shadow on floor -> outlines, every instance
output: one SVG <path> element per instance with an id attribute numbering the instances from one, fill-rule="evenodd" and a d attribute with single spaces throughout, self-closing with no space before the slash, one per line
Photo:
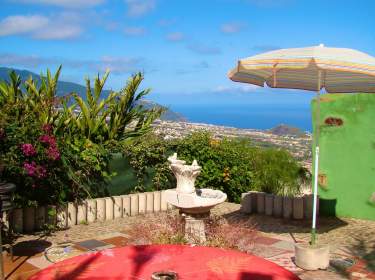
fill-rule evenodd
<path id="1" fill-rule="evenodd" d="M 30 257 L 40 253 L 43 253 L 46 249 L 52 245 L 52 243 L 45 240 L 42 240 L 38 239 L 36 240 L 23 241 L 16 243 L 13 247 L 13 256 L 16 257 L 26 256 Z"/>
<path id="2" fill-rule="evenodd" d="M 348 248 L 351 254 L 360 258 L 364 261 L 365 268 L 370 272 L 375 272 L 375 244 L 373 244 L 370 247 L 367 243 L 366 245 L 366 240 L 355 238 L 356 239 L 356 243 L 352 246 Z"/>
<path id="3" fill-rule="evenodd" d="M 10 270 L 7 274 L 6 279 L 12 279 L 13 275 L 18 273 L 22 266 L 32 257 L 36 255 L 41 254 L 45 251 L 45 249 L 51 246 L 51 242 L 43 240 L 37 239 L 38 240 L 23 241 L 16 243 L 13 247 L 13 256 L 8 255 L 7 260 L 10 265 Z"/>
<path id="4" fill-rule="evenodd" d="M 311 220 L 298 220 L 278 218 L 273 217 L 264 215 L 256 214 L 245 214 L 240 212 L 239 210 L 232 212 L 221 216 L 227 220 L 229 224 L 242 224 L 247 225 L 256 229 L 263 232 L 280 234 L 278 233 L 307 233 L 311 232 Z M 330 231 L 347 225 L 348 223 L 336 217 L 319 217 L 317 221 L 317 228 L 319 233 L 325 233 Z"/>

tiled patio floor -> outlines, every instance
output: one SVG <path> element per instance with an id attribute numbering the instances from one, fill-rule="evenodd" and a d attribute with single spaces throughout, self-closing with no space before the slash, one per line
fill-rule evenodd
<path id="1" fill-rule="evenodd" d="M 53 261 L 57 261 L 93 250 L 104 250 L 108 248 L 128 246 L 127 227 L 134 223 L 145 222 L 152 216 L 140 216 L 119 219 L 114 221 L 100 222 L 89 225 L 79 225 L 65 231 L 56 232 L 51 236 L 42 237 L 37 235 L 20 237 L 14 249 L 13 262 L 8 255 L 4 257 L 4 265 L 7 279 L 26 279 L 40 270 L 50 265 Z M 322 242 L 329 240 L 329 233 L 336 238 L 330 242 L 332 246 L 332 259 L 340 261 L 347 259 L 354 260 L 356 264 L 344 270 L 331 267 L 325 271 L 304 271 L 294 265 L 293 259 L 295 238 L 299 242 L 306 238 L 302 233 L 291 230 L 290 224 L 286 223 L 285 231 L 281 232 L 280 228 L 275 232 L 265 229 L 268 223 L 275 224 L 273 220 L 263 216 L 252 216 L 251 219 L 260 219 L 264 222 L 258 227 L 264 232 L 255 239 L 255 244 L 252 253 L 278 264 L 295 273 L 305 280 L 316 279 L 375 279 L 375 274 L 369 267 L 369 259 L 367 259 L 364 250 L 362 258 L 351 249 L 349 240 L 340 246 L 341 238 L 337 232 L 327 232 Z M 250 219 L 235 211 L 239 206 L 227 203 L 222 208 L 216 209 L 214 214 L 227 216 L 228 220 Z M 364 246 L 361 250 L 369 249 L 372 239 L 364 240 Z M 70 245 L 62 255 L 56 254 L 61 252 L 63 243 Z M 355 224 L 351 230 L 347 228 L 345 233 L 359 231 Z M 368 228 L 369 233 L 375 229 Z M 285 221 L 279 221 L 282 225 Z"/>

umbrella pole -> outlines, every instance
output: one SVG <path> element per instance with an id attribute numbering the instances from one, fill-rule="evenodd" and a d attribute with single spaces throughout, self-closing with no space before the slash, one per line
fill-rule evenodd
<path id="1" fill-rule="evenodd" d="M 318 83 L 317 98 L 316 127 L 315 132 L 316 130 L 315 145 L 315 154 L 314 173 L 314 177 L 313 198 L 313 213 L 312 222 L 311 241 L 311 245 L 315 245 L 316 243 L 316 227 L 317 205 L 318 186 L 319 166 L 319 145 L 320 123 L 320 100 L 321 78 L 321 71 L 319 71 L 318 74 Z"/>

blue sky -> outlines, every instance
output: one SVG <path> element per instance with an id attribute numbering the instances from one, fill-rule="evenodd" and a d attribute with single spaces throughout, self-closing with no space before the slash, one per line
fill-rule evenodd
<path id="1" fill-rule="evenodd" d="M 1 0 L 0 19 L 0 64 L 39 72 L 48 68 L 55 69 L 59 63 L 63 65 L 62 79 L 83 84 L 84 78 L 109 68 L 112 72 L 107 87 L 119 90 L 131 73 L 139 70 L 145 72 L 144 86 L 153 88 L 150 98 L 167 105 L 209 103 L 225 104 L 236 103 L 264 103 L 271 102 L 308 104 L 312 94 L 302 94 L 298 92 L 262 89 L 231 82 L 226 75 L 227 71 L 234 66 L 237 59 L 278 48 L 301 47 L 316 45 L 323 43 L 327 46 L 354 48 L 375 56 L 375 1 L 371 0 L 227 0 L 42 0 Z"/>

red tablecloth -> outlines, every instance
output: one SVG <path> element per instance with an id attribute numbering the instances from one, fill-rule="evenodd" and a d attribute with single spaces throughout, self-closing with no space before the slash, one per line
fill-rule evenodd
<path id="1" fill-rule="evenodd" d="M 198 280 L 298 280 L 299 278 L 292 273 L 273 263 L 258 257 L 236 251 L 209 247 L 172 245 L 151 245 L 147 246 L 130 246 L 88 253 L 59 262 L 48 267 L 30 278 L 31 280 L 72 279 L 86 279 L 95 280 L 99 279 L 126 280 L 150 280 L 152 272 L 164 270 L 171 270 L 177 272 L 180 280 L 187 280 L 191 279 Z"/>

